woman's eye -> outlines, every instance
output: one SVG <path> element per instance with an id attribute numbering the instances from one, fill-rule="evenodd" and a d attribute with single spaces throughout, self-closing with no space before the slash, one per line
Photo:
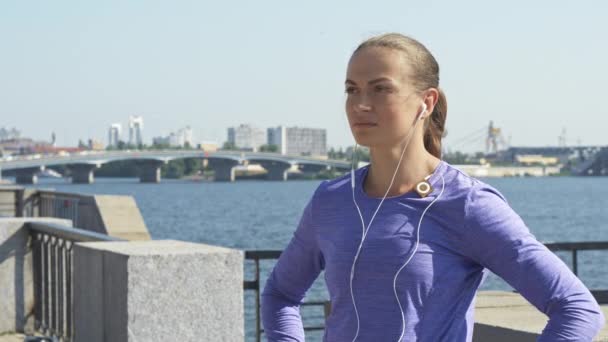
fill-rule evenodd
<path id="1" fill-rule="evenodd" d="M 378 92 L 390 92 L 391 90 L 391 88 L 386 86 L 379 85 L 375 87 L 375 90 Z"/>
<path id="2" fill-rule="evenodd" d="M 346 93 L 349 94 L 354 94 L 356 92 L 356 88 L 352 87 L 347 87 L 345 90 Z"/>

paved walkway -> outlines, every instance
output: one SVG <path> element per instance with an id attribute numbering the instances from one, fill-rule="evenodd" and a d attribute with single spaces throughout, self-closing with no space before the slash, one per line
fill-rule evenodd
<path id="1" fill-rule="evenodd" d="M 473 339 L 477 341 L 486 341 L 503 342 L 497 335 L 503 335 L 506 341 L 516 341 L 520 342 L 535 341 L 537 336 L 541 333 L 548 320 L 546 316 L 540 312 L 528 302 L 520 295 L 512 292 L 494 291 L 480 291 L 476 298 L 475 321 L 477 323 L 473 334 L 480 338 L 483 333 L 486 337 L 479 340 Z M 596 342 L 608 342 L 608 324 L 606 324 L 600 333 L 593 341 Z M 608 318 L 608 305 L 601 305 L 604 315 Z"/>
<path id="2" fill-rule="evenodd" d="M 21 334 L 8 334 L 6 335 L 0 335 L 0 342 L 23 342 L 25 337 L 25 336 Z"/>

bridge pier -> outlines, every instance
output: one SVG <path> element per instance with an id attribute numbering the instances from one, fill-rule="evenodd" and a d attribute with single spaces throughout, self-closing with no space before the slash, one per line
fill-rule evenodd
<path id="1" fill-rule="evenodd" d="M 75 164 L 67 166 L 71 172 L 72 184 L 92 184 L 94 181 L 94 170 L 98 168 L 98 166 L 93 164 Z"/>
<path id="2" fill-rule="evenodd" d="M 346 173 L 351 171 L 351 166 L 341 167 L 336 166 L 332 167 L 332 169 L 338 172 Z"/>
<path id="3" fill-rule="evenodd" d="M 139 162 L 140 170 L 140 183 L 160 183 L 161 179 L 161 166 L 166 162 L 158 160 L 147 160 Z"/>
<path id="4" fill-rule="evenodd" d="M 265 160 L 263 161 L 256 161 L 256 163 L 259 163 L 262 167 L 268 171 L 267 179 L 275 181 L 286 181 L 288 178 L 288 170 L 293 166 L 289 163 L 277 161 L 271 161 Z"/>
<path id="5" fill-rule="evenodd" d="M 304 173 L 318 173 L 321 171 L 328 170 L 330 166 L 325 165 L 307 164 L 299 164 L 298 167 L 299 170 Z"/>
<path id="6" fill-rule="evenodd" d="M 239 163 L 238 161 L 229 159 L 207 159 L 207 163 L 208 167 L 214 170 L 215 175 L 214 180 L 217 181 L 227 182 L 231 182 L 235 181 L 235 168 Z"/>
<path id="7" fill-rule="evenodd" d="M 44 166 L 41 166 L 37 167 L 21 169 L 16 170 L 16 183 L 19 184 L 36 184 L 38 180 L 37 173 L 43 170 L 44 170 Z"/>

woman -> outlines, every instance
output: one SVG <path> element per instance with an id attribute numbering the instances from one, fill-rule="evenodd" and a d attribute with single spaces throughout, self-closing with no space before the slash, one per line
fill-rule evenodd
<path id="1" fill-rule="evenodd" d="M 430 52 L 416 40 L 397 34 L 386 34 L 366 40 L 355 50 L 348 64 L 346 84 L 346 111 L 355 142 L 370 148 L 370 164 L 334 180 L 326 181 L 319 186 L 306 207 L 294 235 L 269 277 L 262 295 L 262 311 L 264 327 L 269 341 L 304 341 L 299 306 L 306 292 L 323 269 L 333 308 L 326 322 L 324 341 L 471 341 L 473 333 L 473 298 L 488 269 L 503 278 L 537 308 L 550 318 L 538 341 L 591 341 L 605 321 L 597 303 L 589 291 L 561 260 L 535 239 L 525 224 L 496 189 L 459 171 L 441 159 L 441 144 L 447 112 L 446 98 L 439 88 L 439 66 Z"/>

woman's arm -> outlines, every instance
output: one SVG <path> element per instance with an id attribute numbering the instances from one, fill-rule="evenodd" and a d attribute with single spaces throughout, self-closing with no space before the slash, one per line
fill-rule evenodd
<path id="1" fill-rule="evenodd" d="M 324 267 L 324 260 L 318 246 L 313 225 L 313 197 L 306 206 L 294 235 L 288 245 L 282 253 L 268 279 L 262 294 L 261 310 L 264 328 L 268 341 L 275 342 L 282 341 L 304 341 L 304 332 L 299 308 L 305 294 Z"/>
<path id="2" fill-rule="evenodd" d="M 472 259 L 501 277 L 518 291 L 539 310 L 548 316 L 549 320 L 538 341 L 591 341 L 605 323 L 605 319 L 598 304 L 590 292 L 562 261 L 533 236 L 521 218 L 517 215 L 498 191 L 482 183 L 477 183 L 470 192 L 465 207 L 465 248 Z"/>

